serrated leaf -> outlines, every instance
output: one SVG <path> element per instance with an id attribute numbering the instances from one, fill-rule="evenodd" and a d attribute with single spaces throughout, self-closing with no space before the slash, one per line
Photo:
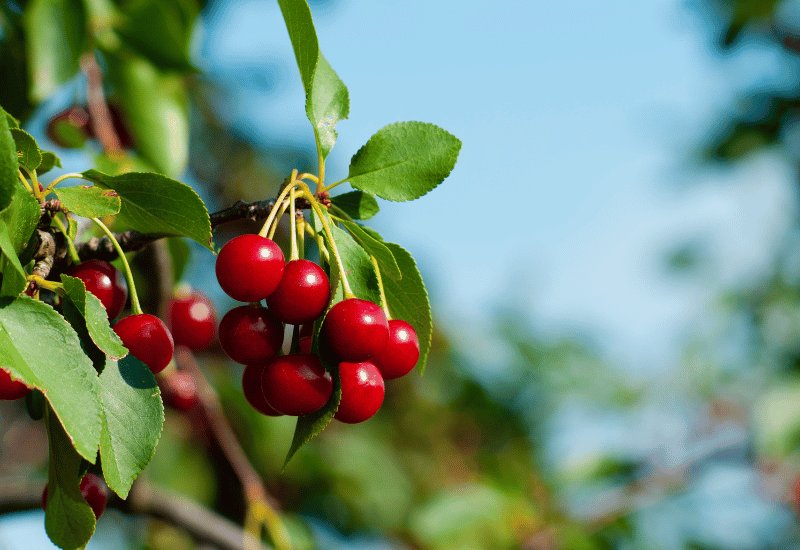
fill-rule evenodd
<path id="1" fill-rule="evenodd" d="M 20 129 L 10 129 L 11 134 L 15 142 L 17 157 L 19 164 L 31 171 L 35 170 L 42 162 L 42 156 L 41 151 L 35 139 L 25 131 Z"/>
<path id="2" fill-rule="evenodd" d="M 0 109 L 5 116 L 0 116 L 0 211 L 6 208 L 10 203 L 15 192 L 20 186 L 18 179 L 18 165 L 15 142 L 9 130 L 9 115 Z"/>
<path id="3" fill-rule="evenodd" d="M 331 224 L 334 237 L 342 262 L 344 271 L 353 292 L 358 298 L 371 301 L 377 304 L 381 304 L 379 285 L 373 262 L 363 248 L 353 240 L 352 236 L 344 230 Z M 343 298 L 342 285 L 332 290 L 331 306 Z M 331 269 L 335 269 L 335 255 L 331 254 L 331 261 L 334 265 Z M 331 277 L 332 284 L 336 277 Z"/>
<path id="4" fill-rule="evenodd" d="M 97 347 L 114 360 L 124 357 L 128 352 L 120 339 L 110 326 L 107 312 L 101 301 L 86 289 L 84 282 L 80 279 L 62 274 L 61 279 L 65 293 L 85 321 L 87 331 L 91 339 Z"/>
<path id="5" fill-rule="evenodd" d="M 3 111 L 5 114 L 7 128 L 19 128 L 20 126 L 20 122 L 14 117 L 8 113 Z M 0 110 L 2 110 L 1 106 Z"/>
<path id="6" fill-rule="evenodd" d="M 395 259 L 386 244 L 381 240 L 376 239 L 370 234 L 364 231 L 363 227 L 353 222 L 342 220 L 338 220 L 353 236 L 358 243 L 371 255 L 375 257 L 380 267 L 382 272 L 386 272 L 392 279 L 398 280 L 402 278 L 402 274 Z"/>
<path id="7" fill-rule="evenodd" d="M 20 262 L 10 236 L 9 231 L 4 221 L 0 220 L 0 266 L 3 272 L 2 287 L 0 287 L 0 294 L 8 296 L 13 296 L 17 295 L 23 291 L 27 283 L 26 278 L 26 274 Z"/>
<path id="8" fill-rule="evenodd" d="M 411 255 L 399 245 L 392 243 L 385 243 L 395 258 L 403 276 L 401 280 L 393 280 L 387 277 L 382 278 L 383 285 L 388 307 L 392 318 L 406 321 L 415 329 L 420 343 L 420 357 L 416 367 L 417 371 L 422 374 L 425 368 L 427 357 L 430 350 L 432 334 L 432 321 L 431 308 L 422 277 Z M 380 271 L 384 273 L 383 266 Z"/>
<path id="9" fill-rule="evenodd" d="M 376 132 L 360 150 L 352 157 L 347 180 L 354 187 L 388 200 L 397 201 L 406 201 L 418 198 L 435 188 L 449 175 L 456 163 L 461 143 L 456 137 L 435 125 L 421 122 L 400 122 L 387 126 Z"/>
<path id="10" fill-rule="evenodd" d="M 38 388 L 44 394 L 73 443 L 77 452 L 87 460 L 94 463 L 99 445 L 101 424 L 96 372 L 91 361 L 84 353 L 75 330 L 57 313 L 48 305 L 25 296 L 12 298 L 0 297 L 0 367 L 9 370 L 15 379 L 20 379 L 30 387 Z"/>
<path id="11" fill-rule="evenodd" d="M 117 176 L 109 176 L 93 169 L 82 173 L 98 185 L 116 191 L 122 202 L 117 219 L 128 226 L 141 232 L 190 238 L 213 251 L 210 218 L 204 203 L 192 188 L 180 182 L 155 173 L 128 173 Z"/>
<path id="12" fill-rule="evenodd" d="M 15 249 L 18 254 L 22 252 L 37 226 L 41 213 L 39 204 L 32 194 L 20 185 L 17 185 L 10 205 L 0 213 L 0 218 L 6 225 L 9 231 L 10 237 Z"/>
<path id="13" fill-rule="evenodd" d="M 157 443 L 160 437 L 164 420 L 164 409 L 156 380 L 150 369 L 134 357 L 129 355 L 119 362 L 108 360 L 99 378 L 101 387 L 100 397 L 103 411 L 103 424 L 100 443 L 100 449 L 104 478 L 109 487 L 121 497 L 126 498 L 132 483 L 153 457 Z"/>
<path id="14" fill-rule="evenodd" d="M 26 4 L 24 22 L 31 87 L 30 93 L 33 101 L 37 103 L 47 98 L 60 86 L 76 75 L 79 70 L 79 57 L 86 47 L 86 20 L 83 3 L 70 0 L 32 0 Z"/>
<path id="15" fill-rule="evenodd" d="M 316 139 L 322 159 L 325 159 L 335 143 L 336 137 L 335 124 L 349 115 L 349 94 L 344 84 L 338 77 L 320 51 L 311 11 L 306 0 L 278 0 L 286 25 L 293 48 L 306 95 L 306 114 L 314 129 Z"/>
<path id="16" fill-rule="evenodd" d="M 83 475 L 81 471 L 81 456 L 77 454 L 62 426 L 50 412 L 45 415 L 49 442 L 49 469 L 45 523 L 45 529 L 51 541 L 57 546 L 65 550 L 72 550 L 83 548 L 91 538 L 95 531 L 96 521 L 93 511 L 82 495 L 80 489 L 80 482 Z"/>
<path id="17" fill-rule="evenodd" d="M 341 381 L 339 375 L 338 365 L 327 363 L 323 359 L 323 364 L 330 373 L 333 381 L 333 388 L 331 396 L 326 404 L 319 410 L 311 414 L 299 416 L 296 425 L 291 445 L 284 462 L 283 469 L 285 469 L 291 459 L 297 451 L 314 437 L 323 431 L 332 420 L 341 400 Z"/>
<path id="18" fill-rule="evenodd" d="M 48 151 L 41 151 L 42 158 L 41 163 L 36 170 L 37 175 L 41 175 L 47 173 L 55 167 L 62 168 L 61 160 L 52 152 Z"/>
<path id="19" fill-rule="evenodd" d="M 119 213 L 121 208 L 121 200 L 115 190 L 91 186 L 74 186 L 72 187 L 57 188 L 53 191 L 70 213 L 89 218 L 109 216 Z"/>
<path id="20" fill-rule="evenodd" d="M 334 196 L 330 199 L 332 204 L 340 209 L 353 219 L 363 220 L 370 219 L 379 212 L 379 206 L 377 200 L 370 194 L 360 190 L 356 190 L 343 194 Z"/>

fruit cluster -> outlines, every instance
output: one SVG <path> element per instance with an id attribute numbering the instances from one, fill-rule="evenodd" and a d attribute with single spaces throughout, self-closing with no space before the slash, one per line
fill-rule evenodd
<path id="1" fill-rule="evenodd" d="M 234 299 L 249 304 L 233 308 L 224 315 L 219 326 L 219 342 L 231 360 L 244 364 L 243 388 L 246 398 L 257 411 L 269 416 L 310 414 L 325 406 L 334 390 L 331 373 L 327 371 L 321 357 L 329 364 L 338 365 L 342 396 L 335 418 L 346 423 L 362 422 L 376 413 L 384 399 L 384 380 L 401 377 L 411 371 L 419 358 L 419 343 L 414 329 L 405 321 L 389 320 L 377 304 L 353 297 L 342 300 L 328 310 L 321 327 L 317 354 L 311 351 L 314 323 L 327 311 L 331 297 L 330 281 L 324 270 L 313 261 L 295 258 L 285 263 L 283 252 L 275 242 L 263 236 L 247 234 L 233 239 L 223 247 L 218 256 L 215 271 L 220 287 Z M 291 354 L 282 355 L 285 325 L 300 327 L 298 344 Z M 268 307 L 260 305 L 264 299 Z"/>

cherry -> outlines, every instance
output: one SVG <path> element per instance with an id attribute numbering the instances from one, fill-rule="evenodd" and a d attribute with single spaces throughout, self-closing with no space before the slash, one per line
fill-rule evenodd
<path id="1" fill-rule="evenodd" d="M 89 260 L 80 264 L 66 274 L 80 279 L 84 282 L 86 289 L 98 298 L 106 309 L 109 320 L 115 319 L 124 309 L 128 296 L 127 285 L 122 274 L 108 262 L 100 260 Z"/>
<path id="2" fill-rule="evenodd" d="M 276 355 L 282 346 L 284 337 L 284 329 L 282 324 L 268 309 L 259 306 L 243 305 L 232 309 L 225 314 L 219 325 L 219 338 L 222 348 L 231 359 L 244 365 L 267 361 Z"/>
<path id="3" fill-rule="evenodd" d="M 74 105 L 54 116 L 49 122 L 46 129 L 46 133 L 49 139 L 55 144 L 60 147 L 67 148 L 78 148 L 83 146 L 86 140 L 90 138 L 92 134 L 90 122 L 90 116 L 86 108 Z"/>
<path id="4" fill-rule="evenodd" d="M 334 416 L 339 421 L 352 424 L 362 422 L 373 416 L 378 410 L 382 404 L 385 390 L 383 377 L 377 367 L 370 362 L 353 363 L 343 362 L 339 364 L 339 370 L 342 392 L 340 404 Z"/>
<path id="5" fill-rule="evenodd" d="M 254 364 L 245 366 L 242 381 L 243 391 L 247 400 L 254 409 L 263 414 L 269 416 L 283 416 L 278 412 L 270 406 L 263 394 L 261 381 L 263 372 L 266 364 Z"/>
<path id="6" fill-rule="evenodd" d="M 79 486 L 81 493 L 83 497 L 92 509 L 97 520 L 103 514 L 108 500 L 108 494 L 106 486 L 103 480 L 98 476 L 87 472 L 82 479 Z M 41 501 L 42 509 L 46 509 L 48 494 L 48 485 L 46 485 L 43 491 Z"/>
<path id="7" fill-rule="evenodd" d="M 156 374 L 163 370 L 169 363 L 174 351 L 174 341 L 165 324 L 158 317 L 143 313 L 126 317 L 114 324 L 113 329 L 133 356 L 149 367 L 152 372 Z"/>
<path id="8" fill-rule="evenodd" d="M 246 234 L 234 238 L 223 247 L 217 258 L 215 268 L 217 279 L 221 288 L 233 299 L 244 302 L 256 302 L 266 298 L 275 290 L 281 279 L 284 269 L 284 257 L 280 248 L 274 241 L 258 235 Z"/>
<path id="9" fill-rule="evenodd" d="M 270 310 L 284 323 L 295 325 L 313 321 L 324 312 L 330 299 L 330 284 L 327 276 L 320 266 L 310 260 L 298 259 L 286 263 L 282 277 L 276 289 L 267 299 L 267 304 Z"/>
<path id="10" fill-rule="evenodd" d="M 379 306 L 369 301 L 356 298 L 341 300 L 330 309 L 323 323 L 323 329 L 325 336 L 333 351 L 342 361 L 356 363 L 366 361 L 385 347 L 389 337 L 388 323 L 385 314 Z"/>
<path id="11" fill-rule="evenodd" d="M 326 372 L 318 357 L 313 354 L 294 354 L 276 357 L 265 366 L 262 374 L 261 385 L 263 394 L 270 406 L 277 411 L 283 414 L 296 416 L 313 413 L 325 405 L 332 393 L 333 386 L 330 374 Z"/>
<path id="12" fill-rule="evenodd" d="M 186 372 L 175 372 L 162 381 L 162 393 L 165 405 L 182 412 L 188 411 L 196 406 L 199 400 L 196 382 L 192 376 Z"/>
<path id="13" fill-rule="evenodd" d="M 172 299 L 169 305 L 169 324 L 175 345 L 183 345 L 194 351 L 202 350 L 210 346 L 216 335 L 216 316 L 213 305 L 206 295 L 196 291 L 179 294 Z"/>
<path id="14" fill-rule="evenodd" d="M 10 374 L 4 369 L 0 368 L 0 400 L 13 400 L 21 398 L 28 394 L 32 390 L 21 381 L 12 379 Z"/>
<path id="15" fill-rule="evenodd" d="M 371 361 L 380 371 L 385 380 L 400 378 L 412 370 L 418 361 L 420 354 L 420 345 L 416 332 L 410 324 L 401 320 L 389 320 L 389 340 L 383 350 L 372 357 Z"/>

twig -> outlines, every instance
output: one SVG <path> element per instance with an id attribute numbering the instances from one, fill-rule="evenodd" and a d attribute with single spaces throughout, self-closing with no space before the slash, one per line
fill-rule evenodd
<path id="1" fill-rule="evenodd" d="M 89 52 L 83 55 L 80 60 L 81 69 L 87 79 L 87 101 L 93 130 L 104 151 L 112 157 L 118 157 L 124 155 L 120 140 L 114 128 L 109 108 L 105 99 L 102 82 L 102 72 L 95 58 L 94 53 Z"/>

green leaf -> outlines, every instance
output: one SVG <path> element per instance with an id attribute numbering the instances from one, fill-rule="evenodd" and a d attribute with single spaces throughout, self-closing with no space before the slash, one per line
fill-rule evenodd
<path id="1" fill-rule="evenodd" d="M 110 176 L 94 170 L 83 172 L 84 176 L 100 186 L 115 190 L 122 201 L 121 208 L 117 218 L 123 223 L 143 233 L 149 233 L 190 238 L 213 251 L 210 220 L 208 212 L 203 202 L 192 188 L 180 182 L 155 173 L 128 173 L 117 176 Z"/>
<path id="2" fill-rule="evenodd" d="M 393 318 L 406 321 L 415 329 L 420 343 L 420 357 L 416 367 L 417 371 L 422 374 L 425 368 L 427 357 L 430 350 L 432 334 L 432 321 L 431 308 L 422 277 L 412 257 L 405 249 L 394 243 L 385 243 L 394 256 L 403 275 L 401 281 L 393 280 L 388 277 L 382 277 L 388 308 Z M 381 265 L 381 274 L 386 273 Z"/>
<path id="3" fill-rule="evenodd" d="M 402 278 L 402 274 L 394 257 L 389 249 L 383 241 L 373 238 L 370 234 L 363 230 L 363 227 L 353 222 L 342 220 L 338 220 L 353 236 L 358 244 L 377 260 L 382 272 L 384 271 L 393 279 L 398 280 Z"/>
<path id="4" fill-rule="evenodd" d="M 132 483 L 153 457 L 161 433 L 164 420 L 164 409 L 156 380 L 150 369 L 134 357 L 129 355 L 118 363 L 109 359 L 99 378 L 101 387 L 100 397 L 103 410 L 103 425 L 100 444 L 100 449 L 104 478 L 109 487 L 121 497 L 126 498 Z"/>
<path id="5" fill-rule="evenodd" d="M 11 204 L 4 210 L 0 214 L 0 218 L 7 226 L 14 248 L 18 254 L 24 249 L 37 226 L 41 213 L 39 204 L 32 194 L 20 185 L 16 185 L 15 190 Z"/>
<path id="6" fill-rule="evenodd" d="M 81 465 L 81 456 L 77 454 L 62 426 L 51 414 L 46 414 L 46 423 L 49 441 L 50 456 L 45 523 L 45 529 L 51 541 L 57 546 L 65 550 L 72 550 L 82 548 L 88 543 L 95 531 L 96 521 L 93 511 L 82 495 L 80 489 L 80 482 L 82 478 Z"/>
<path id="7" fill-rule="evenodd" d="M 18 178 L 18 165 L 15 142 L 9 130 L 9 115 L 0 109 L 5 116 L 0 116 L 0 211 L 4 210 L 10 203 L 15 192 L 20 186 Z"/>
<path id="8" fill-rule="evenodd" d="M 42 162 L 42 155 L 36 140 L 29 134 L 25 131 L 20 129 L 10 129 L 11 134 L 14 139 L 19 164 L 31 171 L 35 170 Z"/>
<path id="9" fill-rule="evenodd" d="M 370 219 L 379 212 L 379 206 L 377 200 L 370 194 L 359 190 L 355 190 L 344 194 L 334 196 L 330 199 L 332 204 L 340 209 L 353 219 L 363 220 Z"/>
<path id="10" fill-rule="evenodd" d="M 36 170 L 37 175 L 41 175 L 47 173 L 55 167 L 62 168 L 61 160 L 52 152 L 48 151 L 41 151 L 42 158 L 41 163 Z"/>
<path id="11" fill-rule="evenodd" d="M 28 63 L 30 72 L 32 100 L 37 103 L 47 98 L 60 86 L 77 74 L 79 70 L 79 57 L 86 48 L 86 18 L 82 2 L 71 0 L 31 0 L 26 6 L 24 23 L 26 40 L 28 44 Z"/>
<path id="12" fill-rule="evenodd" d="M 342 229 L 331 224 L 335 240 L 346 276 L 353 292 L 358 298 L 371 301 L 377 304 L 381 304 L 379 285 L 374 265 L 369 256 L 361 246 L 355 242 L 349 233 Z M 332 289 L 332 298 L 330 307 L 343 298 L 343 291 L 341 285 L 336 289 Z M 335 265 L 335 256 L 331 253 L 331 260 Z M 335 284 L 336 277 L 331 277 L 332 284 Z"/>
<path id="13" fill-rule="evenodd" d="M 48 305 L 25 296 L 13 298 L 0 297 L 0 366 L 10 371 L 13 376 L 42 391 L 64 427 L 76 450 L 84 458 L 94 464 L 100 439 L 101 421 L 96 372 L 91 361 L 84 353 L 75 330 L 57 313 Z"/>
<path id="14" fill-rule="evenodd" d="M 87 291 L 84 282 L 80 279 L 63 274 L 61 278 L 67 297 L 85 320 L 86 328 L 91 339 L 98 348 L 113 359 L 118 360 L 129 353 L 120 339 L 110 326 L 107 312 L 101 301 L 91 293 Z"/>
<path id="15" fill-rule="evenodd" d="M 314 129 L 316 140 L 322 159 L 326 158 L 336 140 L 335 124 L 349 115 L 349 95 L 347 89 L 320 52 L 318 41 L 310 9 L 306 0 L 278 0 L 292 44 L 306 95 L 306 114 Z"/>
<path id="16" fill-rule="evenodd" d="M 327 403 L 319 410 L 311 414 L 299 416 L 296 425 L 291 445 L 284 462 L 283 469 L 285 469 L 291 459 L 297 451 L 314 437 L 323 431 L 332 420 L 341 400 L 341 383 L 339 372 L 338 365 L 327 363 L 323 360 L 324 365 L 331 373 L 333 384 L 333 389 L 332 394 Z"/>
<path id="17" fill-rule="evenodd" d="M 19 120 L 18 120 L 7 112 L 5 112 L 6 121 L 8 129 L 9 128 L 19 128 L 20 126 Z M 2 109 L 1 107 L 0 110 Z"/>
<path id="18" fill-rule="evenodd" d="M 8 228 L 4 222 L 0 219 L 0 255 L 3 275 L 2 284 L 0 288 L 0 294 L 8 296 L 14 296 L 20 294 L 24 289 L 27 283 L 26 278 L 26 274 L 20 262 L 14 247 Z"/>
<path id="19" fill-rule="evenodd" d="M 177 177 L 185 171 L 188 160 L 188 145 L 189 135 L 187 94 L 181 75 L 174 73 L 162 73 L 147 61 L 137 56 L 125 56 L 107 53 L 109 67 L 108 80 L 117 90 L 117 96 L 121 104 L 123 117 L 134 139 L 137 151 L 160 172 L 171 177 Z"/>
<path id="20" fill-rule="evenodd" d="M 360 150 L 352 157 L 347 181 L 354 187 L 388 200 L 397 201 L 406 201 L 418 198 L 432 190 L 448 176 L 455 165 L 461 145 L 460 141 L 448 132 L 432 124 L 417 122 L 399 122 L 387 126 L 376 132 Z"/>
<path id="21" fill-rule="evenodd" d="M 71 213 L 88 218 L 109 216 L 119 213 L 121 208 L 121 201 L 116 191 L 109 189 L 92 186 L 74 186 L 72 187 L 56 188 L 54 192 L 64 205 Z"/>

